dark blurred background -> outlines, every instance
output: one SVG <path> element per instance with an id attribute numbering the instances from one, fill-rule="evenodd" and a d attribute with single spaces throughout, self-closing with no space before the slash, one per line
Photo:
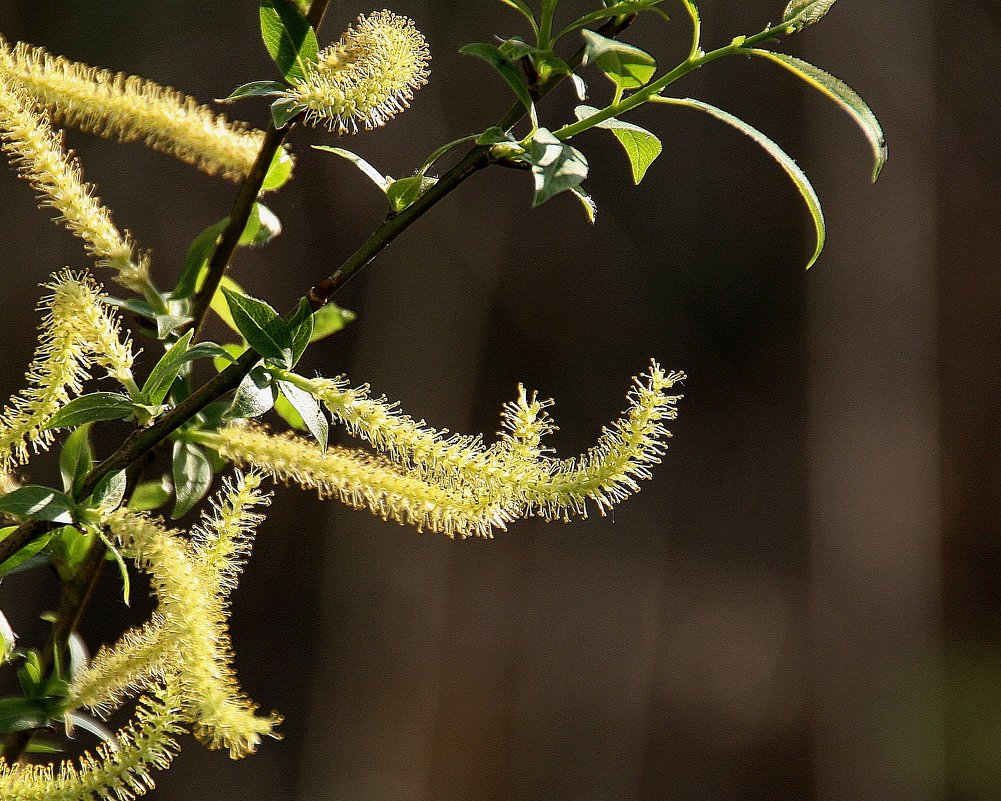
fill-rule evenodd
<path id="1" fill-rule="evenodd" d="M 690 375 L 670 451 L 642 492 L 605 518 L 564 525 L 521 521 L 493 541 L 450 542 L 280 488 L 234 602 L 233 631 L 241 680 L 252 698 L 285 714 L 285 740 L 238 764 L 189 740 L 172 770 L 158 777 L 157 799 L 276 799 L 368 801 L 945 800 L 1001 798 L 1001 649 L 997 611 L 1001 534 L 999 197 L 997 44 L 1001 17 L 995 2 L 860 0 L 838 3 L 825 21 L 781 45 L 843 77 L 867 99 L 886 127 L 891 162 L 872 188 L 866 142 L 845 115 L 772 64 L 720 61 L 677 84 L 677 92 L 721 105 L 765 130 L 800 161 L 825 203 L 831 242 L 816 268 L 802 271 L 813 243 L 808 215 L 782 172 L 755 144 L 714 120 L 677 108 L 641 109 L 633 119 L 663 136 L 665 152 L 638 189 L 612 136 L 597 130 L 574 141 L 590 158 L 599 223 L 591 228 L 569 195 L 531 212 L 527 176 L 499 170 L 477 176 L 403 237 L 339 298 L 360 319 L 308 355 L 307 368 L 367 382 L 438 427 L 491 434 L 519 381 L 557 400 L 558 453 L 577 454 L 622 410 L 629 379 L 653 358 Z M 140 74 L 207 100 L 274 73 L 258 37 L 256 3 L 6 1 L 0 5 L 0 31 L 78 60 Z M 432 43 L 434 76 L 407 113 L 384 129 L 342 143 L 397 177 L 408 174 L 435 145 L 493 124 L 511 102 L 505 85 L 481 63 L 456 54 L 463 43 L 522 31 L 517 15 L 496 1 L 396 0 L 393 10 L 413 17 Z M 336 138 L 322 131 L 297 131 L 298 180 L 271 200 L 286 234 L 264 250 L 240 253 L 234 275 L 250 290 L 284 308 L 352 251 L 385 213 L 379 193 L 347 163 L 307 148 Z M 227 213 L 236 189 L 161 155 L 70 133 L 69 140 L 118 221 L 152 251 L 158 281 L 169 285 L 193 236 Z M 32 349 L 37 285 L 58 267 L 87 265 L 80 246 L 35 209 L 30 190 L 6 169 L 1 176 L 7 329 L 1 386 L 18 389 Z M 780 17 L 784 0 L 703 0 L 704 47 L 715 47 Z M 45 574 L 4 582 L 0 605 L 27 642 L 46 632 L 36 613 L 55 604 L 55 588 Z M 92 647 L 148 614 L 141 601 L 124 608 L 111 570 L 83 630 Z M 669 2 L 670 26 L 648 16 L 627 38 L 670 61 L 684 54 L 689 24 Z M 329 42 L 369 5 L 335 0 L 320 39 Z M 545 121 L 570 119 L 574 98 L 563 89 L 542 107 Z M 263 126 L 266 108 L 246 102 L 233 112 Z M 52 458 L 31 463 L 28 478 L 51 481 Z M 565 16 L 596 4 L 564 0 Z M 590 74 L 594 97 L 605 98 L 603 80 Z"/>

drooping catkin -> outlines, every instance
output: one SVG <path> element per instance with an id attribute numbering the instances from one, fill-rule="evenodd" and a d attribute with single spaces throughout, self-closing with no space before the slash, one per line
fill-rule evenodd
<path id="1" fill-rule="evenodd" d="M 117 281 L 131 288 L 141 289 L 148 276 L 148 260 L 137 252 L 130 235 L 119 231 L 112 220 L 110 212 L 93 194 L 93 187 L 84 181 L 78 160 L 63 148 L 62 136 L 54 131 L 44 113 L 17 83 L 0 80 L 0 134 L 3 150 L 8 154 L 20 173 L 38 193 L 42 205 L 52 207 L 60 213 L 57 220 L 84 241 L 86 249 L 96 260 L 98 265 L 115 270 Z"/>
<path id="2" fill-rule="evenodd" d="M 243 180 L 249 173 L 263 142 L 263 132 L 251 129 L 243 123 L 229 121 L 191 97 L 143 78 L 89 66 L 47 53 L 44 49 L 20 43 L 12 47 L 0 39 L 0 80 L 18 85 L 50 114 L 56 124 L 124 142 L 141 142 L 152 149 L 175 157 L 213 175 L 217 174 L 234 181 Z"/>
<path id="3" fill-rule="evenodd" d="M 140 699 L 133 721 L 116 734 L 114 741 L 99 744 L 92 752 L 87 752 L 75 762 L 67 760 L 57 765 L 8 764 L 0 759 L 0 797 L 6 801 L 88 801 L 92 799 L 114 799 L 118 801 L 129 801 L 143 795 L 155 786 L 151 771 L 166 769 L 180 749 L 176 737 L 184 734 L 180 704 L 179 684 L 176 676 L 168 671 L 150 685 L 149 694 Z"/>
<path id="4" fill-rule="evenodd" d="M 102 301 L 100 289 L 90 277 L 65 270 L 46 286 L 52 293 L 39 304 L 47 313 L 42 323 L 38 346 L 26 377 L 28 386 L 12 398 L 0 416 L 0 471 L 8 471 L 27 461 L 31 453 L 47 448 L 55 435 L 45 428 L 55 413 L 82 389 L 82 383 L 89 377 L 88 368 L 95 363 L 122 384 L 132 381 L 133 355 L 129 340 L 121 334 L 117 317 Z"/>

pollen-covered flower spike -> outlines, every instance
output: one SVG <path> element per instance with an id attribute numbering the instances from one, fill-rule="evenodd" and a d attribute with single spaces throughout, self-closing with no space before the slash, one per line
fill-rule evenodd
<path id="1" fill-rule="evenodd" d="M 56 219 L 84 241 L 86 248 L 101 266 L 109 267 L 117 273 L 116 280 L 128 287 L 141 289 L 148 277 L 148 258 L 138 254 L 130 234 L 118 231 L 109 211 L 92 193 L 93 187 L 84 181 L 78 160 L 63 148 L 62 135 L 52 129 L 44 111 L 38 108 L 28 94 L 16 84 L 0 80 L 0 134 L 3 150 L 9 155 L 21 174 L 37 191 L 42 205 L 56 209 L 61 215 Z"/>
<path id="2" fill-rule="evenodd" d="M 359 17 L 357 24 L 344 33 L 340 41 L 321 51 L 316 65 L 303 80 L 294 80 L 288 96 L 306 109 L 305 121 L 310 124 L 323 124 L 339 133 L 356 133 L 360 126 L 369 129 L 381 126 L 408 107 L 415 91 L 427 83 L 429 52 L 426 40 L 410 19 L 385 10 Z"/>
<path id="3" fill-rule="evenodd" d="M 191 97 L 143 78 L 98 68 L 49 54 L 43 49 L 19 43 L 13 49 L 0 37 L 0 80 L 19 87 L 48 112 L 56 124 L 78 128 L 86 132 L 124 142 L 139 141 L 154 150 L 162 152 L 194 165 L 208 174 L 219 174 L 231 180 L 242 180 L 250 173 L 265 134 L 242 123 L 229 121 Z"/>

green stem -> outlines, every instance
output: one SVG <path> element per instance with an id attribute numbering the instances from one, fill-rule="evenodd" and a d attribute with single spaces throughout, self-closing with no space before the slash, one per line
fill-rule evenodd
<path id="1" fill-rule="evenodd" d="M 713 61 L 727 56 L 747 53 L 749 47 L 785 34 L 790 26 L 785 23 L 750 37 L 737 37 L 731 44 L 686 60 L 669 72 L 626 98 L 612 104 L 593 115 L 577 122 L 563 127 L 554 132 L 554 136 L 564 141 L 588 130 L 605 121 L 623 114 L 645 103 L 652 97 L 659 94 L 667 87 L 686 75 Z"/>

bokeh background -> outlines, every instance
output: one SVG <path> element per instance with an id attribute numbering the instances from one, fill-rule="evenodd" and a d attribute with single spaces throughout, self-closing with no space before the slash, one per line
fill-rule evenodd
<path id="1" fill-rule="evenodd" d="M 417 533 L 281 488 L 234 602 L 233 629 L 240 678 L 252 698 L 285 714 L 285 740 L 238 764 L 189 741 L 154 798 L 389 801 L 986 800 L 1001 797 L 1001 646 L 997 611 L 1001 577 L 1001 413 L 998 118 L 1000 11 L 990 0 L 854 0 L 782 47 L 839 74 L 866 97 L 886 127 L 891 162 L 873 188 L 865 141 L 845 115 L 771 64 L 719 61 L 677 85 L 678 92 L 719 104 L 764 129 L 800 160 L 826 205 L 831 243 L 813 271 L 802 271 L 812 245 L 810 220 L 784 174 L 751 142 L 720 123 L 684 109 L 641 109 L 633 118 L 664 138 L 665 153 L 637 189 L 616 142 L 602 130 L 580 137 L 600 213 L 592 228 L 568 195 L 532 212 L 526 175 L 499 170 L 476 177 L 402 238 L 340 297 L 359 321 L 309 354 L 306 367 L 367 382 L 440 428 L 491 433 L 519 381 L 557 399 L 557 451 L 577 454 L 621 411 L 629 379 L 653 358 L 690 374 L 669 454 L 643 492 L 605 517 L 566 525 L 522 521 L 494 540 L 457 542 Z M 208 100 L 274 72 L 258 39 L 256 2 L 6 0 L 0 4 L 0 31 L 75 59 L 146 76 Z M 510 103 L 506 87 L 482 63 L 456 55 L 461 44 L 521 31 L 518 17 L 496 1 L 395 0 L 393 10 L 413 17 L 432 43 L 434 75 L 409 112 L 384 129 L 343 143 L 395 176 L 407 175 L 436 144 L 492 125 Z M 307 148 L 336 138 L 324 132 L 298 131 L 298 180 L 269 202 L 285 224 L 285 236 L 262 251 L 240 253 L 234 275 L 250 290 L 284 308 L 352 251 L 385 213 L 378 193 L 347 163 Z M 157 154 L 70 133 L 87 173 L 119 220 L 152 252 L 160 284 L 169 285 L 193 236 L 227 212 L 236 189 Z M 37 287 L 55 268 L 86 265 L 80 246 L 35 209 L 30 190 L 6 169 L 1 175 L 5 320 L 0 378 L 6 393 L 20 386 L 33 343 Z M 783 0 L 702 0 L 706 46 L 717 46 L 781 16 Z M 45 635 L 36 613 L 55 604 L 55 587 L 45 574 L 4 582 L 0 605 L 26 641 Z M 93 647 L 148 613 L 141 598 L 125 609 L 110 571 L 83 630 Z M 683 55 L 688 23 L 678 7 L 669 26 L 649 16 L 627 38 L 668 60 Z M 335 0 L 320 39 L 329 42 L 369 5 Z M 567 121 L 575 100 L 567 89 L 544 103 L 544 120 Z M 266 108 L 247 102 L 233 112 L 263 126 Z M 27 470 L 31 480 L 50 480 L 53 460 L 39 459 Z M 595 5 L 565 0 L 566 14 Z"/>

